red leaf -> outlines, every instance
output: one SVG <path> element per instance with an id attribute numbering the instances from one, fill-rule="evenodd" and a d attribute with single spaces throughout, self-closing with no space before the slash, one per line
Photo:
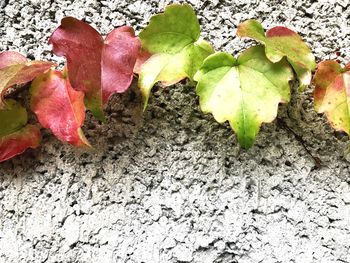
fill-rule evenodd
<path id="1" fill-rule="evenodd" d="M 40 61 L 27 61 L 27 59 L 19 53 L 11 51 L 5 51 L 0 53 L 0 106 L 3 106 L 3 97 L 6 93 L 7 89 L 15 85 L 24 84 L 33 80 L 37 76 L 45 72 L 52 67 L 55 63 Z"/>
<path id="2" fill-rule="evenodd" d="M 61 140 L 77 146 L 90 146 L 81 129 L 85 118 L 84 96 L 83 92 L 74 90 L 71 86 L 67 76 L 65 72 L 51 70 L 47 73 L 36 78 L 33 82 L 30 90 L 31 92 L 31 109 L 34 111 L 43 127 L 50 129 L 57 138 Z"/>
<path id="3" fill-rule="evenodd" d="M 87 108 L 91 110 L 96 117 L 102 120 L 104 119 L 102 110 L 103 106 L 111 95 L 116 92 L 123 92 L 130 86 L 133 76 L 133 70 L 140 47 L 140 43 L 132 28 L 126 26 L 115 29 L 108 35 L 104 41 L 100 34 L 88 24 L 72 17 L 67 17 L 61 20 L 61 24 L 52 35 L 49 42 L 53 45 L 53 52 L 57 55 L 66 57 L 70 81 L 75 89 L 84 92 Z"/>
<path id="4" fill-rule="evenodd" d="M 103 103 L 106 103 L 111 95 L 116 92 L 121 93 L 127 90 L 131 83 L 133 78 L 133 70 L 140 47 L 139 41 L 135 36 L 134 30 L 130 27 L 124 26 L 114 30 L 110 33 L 108 35 L 105 40 L 102 54 L 102 85 Z"/>

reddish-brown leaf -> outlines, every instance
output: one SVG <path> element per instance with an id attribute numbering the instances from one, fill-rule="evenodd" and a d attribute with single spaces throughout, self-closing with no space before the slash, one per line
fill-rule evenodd
<path id="1" fill-rule="evenodd" d="M 115 29 L 104 40 L 98 32 L 89 25 L 84 22 L 72 17 L 67 17 L 61 20 L 61 24 L 52 35 L 49 42 L 53 45 L 53 51 L 57 55 L 66 57 L 70 81 L 75 89 L 85 93 L 85 99 L 87 108 L 91 110 L 94 115 L 101 120 L 104 120 L 102 108 L 112 94 L 116 92 L 123 92 L 129 87 L 133 77 L 133 70 L 140 47 L 139 39 L 136 37 L 132 28 L 126 26 Z"/>
<path id="2" fill-rule="evenodd" d="M 317 67 L 317 70 L 314 76 L 313 80 L 313 84 L 315 84 L 314 96 L 315 100 L 314 99 L 315 106 L 318 110 L 318 108 L 322 102 L 327 90 L 327 86 L 328 88 L 334 81 L 342 72 L 342 68 L 340 64 L 338 62 L 334 61 L 324 61 L 320 63 L 319 63 Z"/>
<path id="3" fill-rule="evenodd" d="M 325 113 L 330 123 L 336 130 L 343 131 L 350 135 L 350 63 L 343 68 L 341 66 L 337 61 L 324 61 L 319 64 L 312 83 L 315 85 L 314 98 L 315 108 L 318 113 Z"/>
<path id="4" fill-rule="evenodd" d="M 0 131 L 0 162 L 7 160 L 11 158 L 16 155 L 20 154 L 28 148 L 35 148 L 39 145 L 41 137 L 40 131 L 38 127 L 34 125 L 27 125 L 27 112 L 20 104 L 13 100 L 6 100 L 4 106 L 0 111 L 0 124 L 1 122 Z"/>
<path id="5" fill-rule="evenodd" d="M 41 138 L 40 130 L 37 126 L 33 125 L 27 125 L 21 130 L 8 135 L 4 137 L 0 138 L 0 163 L 22 153 L 29 148 L 36 148 L 39 146 Z"/>
<path id="6" fill-rule="evenodd" d="M 66 72 L 56 71 L 51 70 L 47 73 L 36 78 L 32 83 L 30 91 L 31 93 L 31 108 L 37 116 L 39 121 L 43 127 L 50 129 L 56 137 L 62 141 L 69 143 L 76 146 L 90 146 L 81 129 L 85 118 L 84 93 L 73 89 L 68 79 Z"/>
<path id="7" fill-rule="evenodd" d="M 9 88 L 15 85 L 24 84 L 33 80 L 37 76 L 45 72 L 53 66 L 54 64 L 50 62 L 40 61 L 27 61 L 27 59 L 19 53 L 11 51 L 5 51 L 0 53 L 0 106 L 3 106 L 3 98 L 8 88 Z"/>

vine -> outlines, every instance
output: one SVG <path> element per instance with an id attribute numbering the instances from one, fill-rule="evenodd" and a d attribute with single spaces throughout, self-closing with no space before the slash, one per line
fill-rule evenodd
<path id="1" fill-rule="evenodd" d="M 301 91 L 312 82 L 315 86 L 315 108 L 317 112 L 326 114 L 331 124 L 335 129 L 344 131 L 350 134 L 349 94 L 350 90 L 350 63 L 344 69 L 335 61 L 321 62 L 312 81 L 312 72 L 316 67 L 315 59 L 309 47 L 298 34 L 287 28 L 279 26 L 265 32 L 261 24 L 254 20 L 248 20 L 238 26 L 237 36 L 250 38 L 256 40 L 258 44 L 247 49 L 236 58 L 226 52 L 215 52 L 211 44 L 200 37 L 200 24 L 192 7 L 187 4 L 173 4 L 166 7 L 164 13 L 154 15 L 147 26 L 136 37 L 133 29 L 127 25 L 112 30 L 105 39 L 93 28 L 84 22 L 72 17 L 63 18 L 60 25 L 53 33 L 49 40 L 55 55 L 66 57 L 66 65 L 63 70 L 55 69 L 55 63 L 46 61 L 29 61 L 22 55 L 12 51 L 4 51 L 0 53 L 0 162 L 7 160 L 29 148 L 39 147 L 41 137 L 40 126 L 49 129 L 60 140 L 79 147 L 91 147 L 81 128 L 85 119 L 85 106 L 99 121 L 105 121 L 103 110 L 112 94 L 125 92 L 130 86 L 135 74 L 138 75 L 138 86 L 143 97 L 145 111 L 153 85 L 159 82 L 166 88 L 188 77 L 194 84 L 199 97 L 201 110 L 205 113 L 212 113 L 215 119 L 220 123 L 228 121 L 236 134 L 238 141 L 244 149 L 252 146 L 262 123 L 268 123 L 276 118 L 279 103 L 287 103 L 290 99 L 290 81 L 297 77 Z M 9 92 L 17 94 L 30 86 L 30 110 L 35 113 L 38 123 L 28 124 L 27 111 L 14 97 L 8 98 Z"/>

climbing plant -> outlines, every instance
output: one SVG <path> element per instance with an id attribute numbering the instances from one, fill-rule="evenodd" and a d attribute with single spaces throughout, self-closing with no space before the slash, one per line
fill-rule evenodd
<path id="1" fill-rule="evenodd" d="M 238 141 L 244 149 L 252 146 L 262 123 L 268 123 L 276 118 L 279 103 L 287 103 L 290 99 L 290 81 L 296 77 L 300 85 L 300 91 L 311 83 L 313 71 L 316 67 L 315 59 L 309 47 L 296 32 L 281 26 L 272 28 L 265 32 L 261 24 L 254 20 L 248 20 L 238 25 L 237 36 L 255 39 L 258 43 L 244 51 L 236 58 L 227 52 L 215 52 L 210 43 L 201 38 L 200 24 L 192 7 L 187 4 L 173 4 L 166 7 L 164 13 L 154 15 L 147 26 L 136 37 L 133 29 L 127 25 L 114 29 L 104 39 L 96 30 L 86 23 L 73 17 L 63 18 L 60 25 L 53 33 L 49 40 L 54 54 L 66 57 L 66 65 L 62 70 L 57 68 L 55 63 L 48 61 L 29 61 L 22 55 L 12 51 L 4 51 L 0 53 L 0 163 L 30 148 L 39 147 L 41 137 L 40 132 L 41 127 L 49 129 L 61 141 L 80 147 L 92 147 L 83 134 L 82 128 L 85 118 L 85 106 L 99 121 L 106 121 L 103 110 L 112 94 L 125 92 L 129 88 L 135 75 L 138 77 L 138 86 L 143 97 L 145 111 L 153 86 L 159 82 L 162 87 L 169 87 L 185 78 L 189 79 L 199 97 L 201 111 L 211 113 L 219 123 L 228 122 L 236 134 Z M 350 86 L 350 64 L 343 68 L 335 61 L 320 62 L 312 82 L 315 86 L 315 107 L 318 112 L 325 113 L 333 126 L 350 134 L 349 94 Z M 29 109 L 24 108 L 17 100 L 5 98 L 10 94 L 22 91 L 29 86 Z M 28 124 L 27 110 L 34 112 L 38 123 Z"/>

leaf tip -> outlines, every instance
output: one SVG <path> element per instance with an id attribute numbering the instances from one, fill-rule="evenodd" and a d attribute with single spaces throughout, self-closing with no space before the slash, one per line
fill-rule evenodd
<path id="1" fill-rule="evenodd" d="M 80 140 L 77 144 L 77 146 L 80 146 L 88 148 L 93 148 L 92 146 L 87 139 L 84 134 L 81 128 L 78 128 L 77 132 Z"/>
<path id="2" fill-rule="evenodd" d="M 144 95 L 143 97 L 143 112 L 145 112 L 148 105 L 149 97 L 150 96 L 145 97 Z"/>

